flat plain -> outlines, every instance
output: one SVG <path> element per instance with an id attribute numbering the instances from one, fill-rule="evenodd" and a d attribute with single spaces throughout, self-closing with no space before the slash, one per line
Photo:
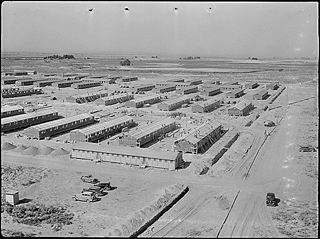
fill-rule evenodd
<path id="1" fill-rule="evenodd" d="M 33 140 L 17 137 L 24 130 L 1 134 L 1 178 L 2 206 L 4 206 L 4 192 L 8 189 L 18 190 L 20 198 L 25 201 L 21 206 L 36 204 L 66 208 L 67 212 L 73 214 L 71 222 L 56 229 L 53 223 L 27 224 L 19 222 L 5 210 L 1 212 L 1 227 L 2 235 L 13 235 L 18 233 L 31 236 L 107 236 L 110 229 L 119 224 L 126 222 L 126 218 L 156 200 L 161 190 L 175 184 L 180 183 L 189 186 L 189 192 L 138 237 L 318 237 L 318 152 L 300 152 L 298 147 L 308 145 L 318 148 L 318 70 L 317 61 L 308 59 L 215 59 L 185 60 L 170 58 L 152 58 L 144 56 L 129 56 L 132 66 L 122 67 L 119 63 L 122 56 L 88 55 L 83 54 L 75 55 L 76 59 L 43 61 L 44 54 L 2 54 L 2 72 L 17 70 L 34 70 L 39 73 L 83 73 L 113 76 L 137 76 L 139 80 L 129 85 L 162 82 L 173 79 L 201 79 L 203 84 L 216 81 L 224 83 L 236 81 L 243 85 L 248 81 L 279 81 L 282 92 L 273 102 L 269 101 L 280 90 L 269 90 L 270 97 L 264 101 L 252 100 L 255 108 L 249 116 L 228 116 L 228 109 L 232 103 L 227 100 L 224 93 L 216 96 L 224 102 L 220 108 L 208 113 L 192 113 L 190 106 L 172 111 L 181 114 L 175 118 L 181 127 L 177 133 L 153 142 L 145 147 L 157 150 L 171 150 L 174 140 L 210 119 L 218 120 L 226 129 L 233 129 L 239 132 L 239 136 L 218 161 L 211 166 L 206 159 L 214 156 L 214 151 L 208 155 L 183 154 L 183 160 L 189 163 L 187 167 L 172 171 L 148 167 L 140 168 L 135 166 L 70 159 L 69 153 L 72 144 L 66 143 L 69 133 L 60 134 L 48 140 Z M 61 116 L 66 117 L 82 113 L 99 112 L 101 122 L 129 114 L 138 124 L 137 128 L 143 128 L 150 122 L 156 122 L 168 116 L 166 112 L 159 111 L 156 104 L 140 108 L 127 108 L 122 104 L 107 106 L 98 106 L 92 102 L 83 104 L 70 103 L 65 100 L 70 95 L 95 92 L 106 89 L 111 93 L 124 90 L 120 84 L 105 84 L 101 86 L 79 90 L 68 87 L 59 89 L 49 86 L 43 88 L 44 94 L 40 95 L 1 99 L 2 105 L 21 105 L 27 110 L 31 111 L 40 109 L 43 103 L 57 110 Z M 71 197 L 89 185 L 79 180 L 83 174 L 91 174 L 102 181 L 108 181 L 117 188 L 111 191 L 98 202 L 92 203 L 75 202 Z M 43 155 L 24 150 L 16 150 L 23 145 L 27 148 L 48 146 L 58 153 Z M 267 207 L 265 201 L 267 192 L 273 192 L 280 201 L 278 207 Z M 244 98 L 250 99 L 255 92 L 265 88 L 262 82 L 258 88 L 253 90 L 247 89 Z M 164 94 L 167 99 L 175 98 L 179 96 L 175 91 Z M 263 126 L 265 120 L 272 120 L 277 124 L 273 127 Z M 108 138 L 98 142 L 107 147 Z M 8 144 L 18 146 L 14 149 L 8 148 Z M 146 93 L 138 97 L 150 94 Z"/>

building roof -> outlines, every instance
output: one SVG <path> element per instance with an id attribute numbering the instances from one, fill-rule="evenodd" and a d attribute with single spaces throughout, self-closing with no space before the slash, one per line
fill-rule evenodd
<path id="1" fill-rule="evenodd" d="M 31 118 L 39 116 L 46 115 L 54 113 L 58 113 L 59 112 L 53 109 L 45 109 L 47 110 L 43 110 L 35 112 L 23 114 L 9 117 L 1 119 L 1 125 L 8 123 L 14 122 Z"/>
<path id="2" fill-rule="evenodd" d="M 91 96 L 95 96 L 99 95 L 108 94 L 108 91 L 107 90 L 103 90 L 101 91 L 93 92 L 81 94 L 69 96 L 69 97 L 77 99 L 77 98 L 81 98 Z"/>
<path id="3" fill-rule="evenodd" d="M 29 77 L 25 77 L 21 78 L 17 78 L 17 81 L 24 82 L 33 81 L 37 81 L 37 79 Z"/>
<path id="4" fill-rule="evenodd" d="M 175 104 L 181 102 L 182 102 L 186 100 L 190 100 L 190 96 L 180 96 L 182 97 L 170 99 L 163 102 L 162 103 L 169 105 Z"/>
<path id="5" fill-rule="evenodd" d="M 168 82 L 184 82 L 184 79 L 170 79 L 168 80 L 166 81 Z"/>
<path id="6" fill-rule="evenodd" d="M 204 107 L 214 104 L 218 102 L 220 102 L 220 100 L 218 99 L 211 99 L 213 100 L 204 101 L 194 104 L 197 105 Z"/>
<path id="7" fill-rule="evenodd" d="M 132 88 L 136 88 L 139 89 L 137 88 L 151 87 L 155 87 L 155 84 L 140 84 L 142 85 L 138 85 L 132 86 Z"/>
<path id="8" fill-rule="evenodd" d="M 178 89 L 181 91 L 186 91 L 192 89 L 198 89 L 198 86 L 194 85 L 190 85 L 192 86 L 187 86 L 189 87 Z"/>
<path id="9" fill-rule="evenodd" d="M 161 86 L 157 86 L 156 89 L 165 89 L 172 88 L 172 87 L 176 88 L 176 85 L 174 84 L 167 84 L 169 85 Z"/>
<path id="10" fill-rule="evenodd" d="M 101 84 L 95 80 L 91 81 L 83 81 L 83 78 L 81 82 L 77 82 L 73 84 L 76 85 L 86 85 L 94 83 L 97 84 Z"/>
<path id="11" fill-rule="evenodd" d="M 242 92 L 245 90 L 241 89 L 236 89 L 230 92 L 229 93 L 233 94 L 237 94 Z"/>
<path id="12" fill-rule="evenodd" d="M 247 82 L 246 85 L 250 85 L 253 86 L 258 84 L 259 83 L 255 82 L 251 81 L 253 82 Z"/>
<path id="13" fill-rule="evenodd" d="M 138 77 L 134 77 L 129 76 L 125 77 L 120 78 L 122 79 L 138 79 Z"/>
<path id="14" fill-rule="evenodd" d="M 171 118 L 165 118 L 165 119 L 152 124 L 132 133 L 130 131 L 129 135 L 134 138 L 139 139 L 147 135 L 160 129 L 164 126 L 166 126 L 175 123 L 175 121 Z"/>
<path id="15" fill-rule="evenodd" d="M 84 81 L 82 79 L 80 80 L 65 80 L 54 82 L 55 83 L 59 84 L 70 83 L 72 84 Z"/>
<path id="16" fill-rule="evenodd" d="M 125 97 L 132 96 L 132 97 L 135 95 L 123 93 L 121 94 L 115 95 L 104 97 L 97 99 L 97 102 L 99 99 L 99 101 L 103 100 L 101 101 L 107 101 L 117 99 L 121 99 Z"/>
<path id="17" fill-rule="evenodd" d="M 93 118 L 94 116 L 88 113 L 84 113 L 84 114 L 77 115 L 60 119 L 44 123 L 39 124 L 34 126 L 29 127 L 28 129 L 34 129 L 39 131 L 48 129 L 59 126 L 65 124 L 83 119 L 89 118 Z"/>
<path id="18" fill-rule="evenodd" d="M 208 92 L 217 91 L 215 90 L 220 90 L 220 87 L 216 85 L 211 84 L 207 85 L 209 84 L 206 84 L 202 86 L 203 91 Z"/>
<path id="19" fill-rule="evenodd" d="M 200 79 L 192 79 L 185 81 L 188 83 L 201 82 L 203 81 Z"/>
<path id="20" fill-rule="evenodd" d="M 265 89 L 262 89 L 262 90 L 258 92 L 255 94 L 253 95 L 258 96 L 262 96 L 268 93 L 269 92 Z"/>
<path id="21" fill-rule="evenodd" d="M 130 117 L 128 116 L 124 116 L 114 119 L 110 120 L 106 122 L 96 124 L 92 126 L 80 129 L 76 129 L 71 131 L 72 132 L 77 132 L 81 133 L 85 135 L 88 135 L 113 126 L 117 125 L 134 120 Z"/>
<path id="22" fill-rule="evenodd" d="M 223 87 L 229 87 L 238 88 L 236 87 L 240 88 L 241 86 L 242 85 L 230 84 L 224 83 L 226 84 L 223 84 L 219 86 L 220 88 Z"/>
<path id="23" fill-rule="evenodd" d="M 240 110 L 242 110 L 246 108 L 247 106 L 252 104 L 251 101 L 247 100 L 249 99 L 245 99 L 241 101 L 232 107 L 229 108 L 236 108 Z"/>
<path id="24" fill-rule="evenodd" d="M 15 106 L 9 106 L 1 107 L 1 113 L 9 112 L 12 111 L 24 109 L 22 106 L 18 105 L 13 105 Z"/>
<path id="25" fill-rule="evenodd" d="M 158 95 L 149 95 L 147 96 L 142 97 L 138 98 L 137 98 L 130 100 L 131 102 L 138 103 L 143 102 L 148 100 L 157 99 L 155 98 L 160 98 L 160 96 Z"/>
<path id="26" fill-rule="evenodd" d="M 72 148 L 72 150 L 84 150 L 102 152 L 121 155 L 127 155 L 139 157 L 143 157 L 161 159 L 172 161 L 176 161 L 177 156 L 182 153 L 170 151 L 154 150 L 146 148 L 137 148 L 121 146 L 101 146 L 97 144 L 93 143 L 83 142 L 79 142 L 75 144 L 74 144 Z"/>
<path id="27" fill-rule="evenodd" d="M 222 125 L 218 122 L 214 120 L 212 120 L 212 121 L 204 123 L 193 130 L 188 134 L 177 139 L 176 141 L 184 140 L 189 142 L 192 144 L 197 144 L 198 142 L 204 138 L 213 131 L 221 126 Z"/>

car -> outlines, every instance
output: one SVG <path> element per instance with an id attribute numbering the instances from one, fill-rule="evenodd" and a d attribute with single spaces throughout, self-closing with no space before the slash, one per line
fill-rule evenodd
<path id="1" fill-rule="evenodd" d="M 276 125 L 275 124 L 273 121 L 270 121 L 268 120 L 264 122 L 264 126 L 268 127 L 272 127 Z"/>
<path id="2" fill-rule="evenodd" d="M 83 192 L 79 194 L 75 194 L 73 197 L 73 198 L 75 201 L 88 202 L 93 202 L 98 201 L 98 197 L 97 199 L 96 194 L 95 192 L 94 192 L 87 191 Z"/>
<path id="3" fill-rule="evenodd" d="M 81 176 L 81 180 L 84 182 L 91 183 L 95 184 L 93 183 L 97 183 L 100 181 L 96 178 L 93 178 L 92 175 L 88 176 L 84 175 L 85 176 Z"/>
<path id="4" fill-rule="evenodd" d="M 104 190 L 108 191 L 113 189 L 110 184 L 110 182 L 106 182 L 102 183 L 101 182 L 93 185 L 99 187 L 103 190 Z"/>
<path id="5" fill-rule="evenodd" d="M 92 186 L 94 187 L 87 188 L 83 188 L 83 191 L 82 189 L 81 193 L 88 192 L 92 192 L 96 194 L 98 196 L 104 196 L 108 194 L 108 193 L 103 190 L 105 189 L 97 186 Z"/>
<path id="6" fill-rule="evenodd" d="M 314 147 L 310 146 L 300 146 L 299 151 L 300 152 L 316 152 L 316 149 Z"/>
<path id="7" fill-rule="evenodd" d="M 110 187 L 110 182 L 100 182 L 96 184 L 93 185 L 101 188 Z"/>

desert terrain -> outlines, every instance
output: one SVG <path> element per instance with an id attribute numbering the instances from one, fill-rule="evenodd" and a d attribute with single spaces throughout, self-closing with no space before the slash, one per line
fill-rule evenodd
<path id="1" fill-rule="evenodd" d="M 192 113 L 190 106 L 169 111 L 178 115 L 174 118 L 181 126 L 176 133 L 153 142 L 143 147 L 159 150 L 171 150 L 175 139 L 211 118 L 219 121 L 225 128 L 240 134 L 217 161 L 211 161 L 220 148 L 210 148 L 207 154 L 182 154 L 186 166 L 173 171 L 150 167 L 142 168 L 138 166 L 70 159 L 72 144 L 68 142 L 69 133 L 62 133 L 48 140 L 32 140 L 16 136 L 23 134 L 23 130 L 13 131 L 1 135 L 1 191 L 2 195 L 1 230 L 3 236 L 50 236 L 54 237 L 117 236 L 113 230 L 124 224 L 140 210 L 153 204 L 173 185 L 188 186 L 188 192 L 153 223 L 140 233 L 138 237 L 284 237 L 294 238 L 318 237 L 318 124 L 319 120 L 318 97 L 318 68 L 316 60 L 304 59 L 263 59 L 259 60 L 237 59 L 215 59 L 185 60 L 160 57 L 156 59 L 145 56 L 130 56 L 131 66 L 121 67 L 119 63 L 122 57 L 129 56 L 75 55 L 75 60 L 63 60 L 43 61 L 44 54 L 2 54 L 1 68 L 3 72 L 16 70 L 34 70 L 40 73 L 77 73 L 100 74 L 111 76 L 136 76 L 140 79 L 132 84 L 165 82 L 170 79 L 201 79 L 204 83 L 217 80 L 226 83 L 237 80 L 241 85 L 250 80 L 280 81 L 279 90 L 270 90 L 270 97 L 263 101 L 253 100 L 254 109 L 249 116 L 228 116 L 228 109 L 232 103 L 226 101 L 224 93 L 216 96 L 224 102 L 219 108 L 208 113 Z M 47 107 L 55 109 L 64 117 L 85 113 L 96 112 L 102 122 L 128 114 L 139 124 L 134 130 L 143 128 L 150 122 L 156 122 L 168 116 L 168 112 L 158 111 L 156 104 L 140 108 L 127 108 L 122 104 L 99 106 L 92 102 L 83 104 L 66 102 L 66 97 L 76 94 L 106 90 L 113 92 L 126 89 L 117 84 L 105 84 L 101 86 L 79 90 L 68 87 L 59 89 L 51 86 L 43 87 L 44 94 L 2 99 L 2 105 L 20 105 L 31 112 Z M 97 202 L 91 203 L 75 201 L 71 197 L 89 185 L 79 178 L 90 173 L 102 182 L 110 182 L 115 189 L 110 191 Z M 5 203 L 5 192 L 10 189 L 19 190 L 20 203 L 12 209 Z M 272 191 L 280 203 L 275 207 L 267 207 L 265 195 Z M 34 204 L 46 213 L 26 214 Z M 300 152 L 299 147 L 308 145 L 316 148 L 316 152 Z M 243 98 L 249 98 L 255 92 L 264 88 L 262 83 L 258 89 L 248 90 Z M 228 141 L 224 136 L 214 144 L 220 144 L 222 149 Z M 275 127 L 267 127 L 263 124 L 267 119 L 275 122 Z M 169 99 L 178 97 L 177 92 L 170 92 L 165 95 Z M 111 138 L 98 142 L 106 147 L 111 142 Z M 270 101 L 278 93 L 278 97 Z"/>

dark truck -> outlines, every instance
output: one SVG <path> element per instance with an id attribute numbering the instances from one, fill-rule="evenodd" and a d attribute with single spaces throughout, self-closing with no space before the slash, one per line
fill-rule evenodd
<path id="1" fill-rule="evenodd" d="M 267 206 L 271 206 L 274 207 L 278 205 L 277 201 L 275 197 L 275 194 L 273 193 L 267 193 L 266 200 L 266 204 Z"/>

